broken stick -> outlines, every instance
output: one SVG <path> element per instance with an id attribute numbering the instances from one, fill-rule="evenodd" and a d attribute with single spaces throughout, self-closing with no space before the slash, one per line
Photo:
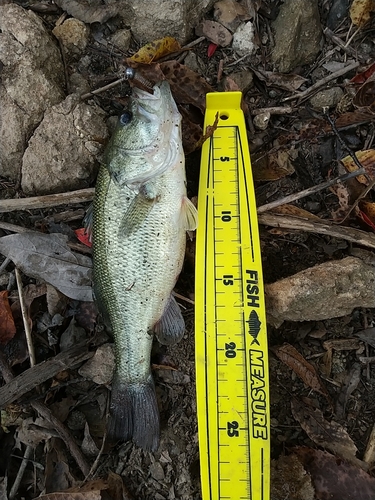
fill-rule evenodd
<path id="1" fill-rule="evenodd" d="M 375 249 L 375 235 L 364 231 L 349 227 L 338 226 L 328 222 L 322 222 L 315 220 L 309 220 L 293 216 L 262 213 L 258 215 L 258 222 L 261 224 L 285 229 L 300 230 L 308 232 L 322 234 L 342 239 L 370 248 Z"/>

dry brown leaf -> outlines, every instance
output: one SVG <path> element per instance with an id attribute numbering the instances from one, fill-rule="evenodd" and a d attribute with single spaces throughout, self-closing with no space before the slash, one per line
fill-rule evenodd
<path id="1" fill-rule="evenodd" d="M 16 328 L 13 317 L 12 311 L 9 303 L 8 296 L 8 291 L 1 291 L 0 294 L 0 344 L 5 345 L 13 338 L 16 333 Z"/>
<path id="2" fill-rule="evenodd" d="M 374 113 L 368 110 L 360 109 L 358 110 L 344 113 L 337 118 L 335 124 L 338 129 L 343 129 L 368 122 L 374 120 Z"/>
<path id="3" fill-rule="evenodd" d="M 375 152 L 374 148 L 369 150 L 358 151 L 354 154 L 366 171 L 366 172 L 370 179 L 375 179 Z M 358 168 L 351 156 L 347 156 L 341 160 L 341 161 L 348 172 L 352 172 L 359 169 Z M 364 175 L 358 175 L 357 180 L 363 184 L 368 185 L 368 181 Z"/>
<path id="4" fill-rule="evenodd" d="M 371 500 L 375 498 L 375 479 L 360 468 L 341 460 L 337 460 L 335 456 L 327 452 L 305 447 L 298 447 L 293 450 L 300 460 L 311 477 L 315 490 L 316 500 L 345 500 L 350 498 L 357 500 Z"/>
<path id="5" fill-rule="evenodd" d="M 359 27 L 363 27 L 370 21 L 372 13 L 375 9 L 375 4 L 374 0 L 353 0 L 351 7 L 349 12 L 351 20 L 353 24 Z"/>
<path id="6" fill-rule="evenodd" d="M 122 479 L 121 476 L 110 471 L 108 475 L 108 492 L 111 497 L 111 500 L 132 500 L 133 497 L 126 488 Z"/>
<path id="7" fill-rule="evenodd" d="M 220 22 L 224 26 L 233 32 L 234 32 L 243 21 L 247 21 L 251 18 L 251 14 L 247 10 L 245 6 L 234 0 L 220 0 L 214 4 L 214 20 Z M 253 2 L 250 3 L 253 5 Z"/>
<path id="8" fill-rule="evenodd" d="M 195 32 L 197 36 L 203 36 L 207 39 L 213 43 L 222 47 L 228 46 L 232 41 L 232 35 L 227 28 L 226 28 L 221 24 L 217 22 L 209 20 L 205 20 L 196 27 Z"/>
<path id="9" fill-rule="evenodd" d="M 309 437 L 314 443 L 331 451 L 338 456 L 366 469 L 366 465 L 360 460 L 356 458 L 357 447 L 345 429 L 339 424 L 333 420 L 330 422 L 325 419 L 321 410 L 315 408 L 311 405 L 294 398 L 291 403 L 291 407 L 294 418 L 298 421 Z M 304 401 L 308 401 L 306 397 Z"/>
<path id="10" fill-rule="evenodd" d="M 328 350 L 333 349 L 337 351 L 357 350 L 360 349 L 362 344 L 360 340 L 355 338 L 347 338 L 345 339 L 340 339 L 328 340 L 323 343 L 323 347 Z"/>
<path id="11" fill-rule="evenodd" d="M 262 70 L 258 68 L 252 68 L 251 69 L 260 80 L 265 82 L 266 85 L 272 87 L 277 87 L 288 91 L 293 92 L 298 89 L 301 85 L 307 81 L 304 77 L 296 74 L 286 74 L 268 71 Z"/>
<path id="12" fill-rule="evenodd" d="M 353 104 L 358 107 L 367 107 L 371 109 L 369 110 L 375 111 L 374 105 L 375 103 L 375 82 L 372 78 L 372 80 L 367 82 L 362 85 L 355 96 L 353 100 Z M 375 77 L 373 74 L 371 78 Z"/>
<path id="13" fill-rule="evenodd" d="M 337 183 L 330 187 L 330 190 L 335 193 L 338 198 L 339 204 L 339 208 L 332 212 L 332 217 L 334 221 L 341 221 L 347 214 L 350 208 L 350 194 L 347 185 L 341 182 L 337 182 Z"/>
<path id="14" fill-rule="evenodd" d="M 293 173 L 294 173 L 294 167 L 292 162 L 297 156 L 296 150 L 292 149 L 288 150 L 281 150 L 282 149 L 266 154 L 262 153 L 259 155 L 254 154 L 252 160 L 254 181 L 266 181 L 277 180 Z"/>
<path id="15" fill-rule="evenodd" d="M 301 208 L 294 205 L 286 204 L 285 204 L 270 210 L 271 212 L 283 215 L 290 215 L 306 219 L 320 220 L 321 219 L 317 216 Z"/>
<path id="16" fill-rule="evenodd" d="M 331 399 L 314 366 L 309 363 L 292 345 L 286 343 L 281 346 L 277 347 L 274 351 L 278 358 L 288 366 L 302 379 L 305 384 L 315 391 L 325 396 L 327 400 L 331 403 Z"/>
<path id="17" fill-rule="evenodd" d="M 277 459 L 271 461 L 271 500 L 315 500 L 314 490 L 310 476 L 306 471 L 298 457 L 294 454 L 287 455 L 281 454 Z"/>
<path id="18" fill-rule="evenodd" d="M 195 151 L 197 143 L 199 142 L 203 134 L 202 129 L 202 124 L 203 118 L 202 114 L 198 110 L 199 116 L 199 120 L 197 123 L 197 110 L 193 109 L 189 106 L 180 105 L 179 110 L 183 118 L 182 121 L 182 135 L 183 147 L 185 155 L 187 155 L 194 151 Z"/>
<path id="19" fill-rule="evenodd" d="M 206 94 L 213 91 L 212 87 L 207 82 L 204 78 L 184 65 L 180 64 L 176 61 L 168 61 L 166 62 L 160 63 L 160 68 L 164 75 L 170 84 L 173 95 L 177 103 L 188 104 L 195 106 L 203 113 L 205 112 Z"/>
<path id="20" fill-rule="evenodd" d="M 143 64 L 149 64 L 153 62 L 158 60 L 163 57 L 179 51 L 182 49 L 179 43 L 175 38 L 168 36 L 148 43 L 139 49 L 130 59 L 135 62 Z"/>

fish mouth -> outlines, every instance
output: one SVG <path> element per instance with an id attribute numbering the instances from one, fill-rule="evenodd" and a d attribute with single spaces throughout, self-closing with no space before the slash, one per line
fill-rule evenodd
<path id="1" fill-rule="evenodd" d="M 138 114 L 147 121 L 157 123 L 160 117 L 163 113 L 163 108 L 165 105 L 165 101 L 166 87 L 165 82 L 160 82 L 153 87 L 153 95 L 142 89 L 137 88 L 133 89 L 133 94 L 132 96 L 137 107 Z"/>

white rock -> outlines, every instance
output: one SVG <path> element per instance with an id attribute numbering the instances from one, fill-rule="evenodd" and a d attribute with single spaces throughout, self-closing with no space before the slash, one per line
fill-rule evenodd
<path id="1" fill-rule="evenodd" d="M 237 29 L 233 36 L 232 49 L 240 56 L 252 55 L 257 49 L 257 46 L 254 42 L 255 35 L 255 31 L 253 23 L 249 21 L 249 22 L 241 24 Z"/>

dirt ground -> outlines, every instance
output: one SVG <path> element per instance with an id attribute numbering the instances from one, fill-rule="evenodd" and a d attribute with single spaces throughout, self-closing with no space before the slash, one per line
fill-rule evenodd
<path id="1" fill-rule="evenodd" d="M 180 299 L 187 331 L 179 344 L 168 347 L 155 343 L 151 360 L 161 414 L 161 442 L 157 453 L 144 452 L 130 443 L 120 444 L 113 448 L 101 450 L 110 383 L 96 383 L 78 372 L 82 362 L 72 369 L 67 365 L 2 411 L 0 471 L 2 499 L 8 498 L 26 451 L 30 453 L 24 474 L 14 498 L 27 499 L 80 486 L 84 474 L 47 415 L 37 415 L 33 402 L 42 403 L 67 427 L 90 467 L 95 463 L 92 488 L 105 498 L 110 472 L 122 477 L 124 494 L 111 494 L 112 498 L 201 500 L 195 388 L 194 333 L 194 239 L 188 242 L 185 265 L 175 291 L 189 300 Z M 328 450 L 338 462 L 351 456 L 353 469 L 344 474 L 346 479 L 352 474 L 354 487 L 350 495 L 366 483 L 369 489 L 356 496 L 357 500 L 375 498 L 374 484 L 366 482 L 374 475 L 374 463 L 363 465 L 375 419 L 375 361 L 374 308 L 358 307 L 343 317 L 294 322 L 285 321 L 277 328 L 269 324 L 271 415 L 271 456 L 276 476 L 281 457 L 295 456 L 294 450 Z M 298 99 L 290 87 L 272 86 L 254 70 L 252 86 L 244 95 L 250 148 L 253 159 L 257 202 L 260 206 L 312 187 L 346 172 L 338 161 L 348 154 L 343 148 L 344 143 L 352 152 L 374 149 L 374 86 L 368 90 L 372 104 L 365 106 L 369 117 L 361 121 L 354 115 L 365 108 L 354 103 L 359 86 L 350 85 L 349 80 L 369 67 L 375 58 L 374 20 L 360 30 L 353 29 L 348 13 L 333 30 L 345 49 L 329 36 L 322 36 L 321 50 L 312 64 L 298 66 L 289 73 L 306 78 L 302 91 L 324 78 L 323 63 L 359 61 L 360 66 L 320 87 L 335 86 L 342 90 L 340 100 L 328 109 L 334 120 L 348 112 L 353 113 L 349 125 L 332 132 L 322 109 L 311 104 L 312 93 Z M 316 265 L 346 257 L 360 246 L 346 239 L 320 233 L 260 225 L 264 279 L 266 285 Z M 23 275 L 24 286 L 33 286 L 28 309 L 38 363 L 59 355 L 61 338 L 68 328 L 94 352 L 99 346 L 113 342 L 101 325 L 96 323 L 96 310 L 86 302 L 67 300 L 58 319 L 50 314 L 51 296 L 41 289 L 40 281 Z M 229 47 L 218 47 L 213 55 L 208 57 L 209 40 L 204 39 L 190 49 L 200 60 L 203 78 L 215 89 L 235 89 L 233 81 L 223 81 L 233 71 L 251 72 L 253 68 L 272 72 L 272 24 L 283 2 L 252 2 L 256 9 L 256 30 L 259 49 L 252 57 L 241 58 Z M 82 227 L 82 219 L 88 203 L 1 213 L 0 222 L 45 232 L 62 232 L 77 244 L 73 231 Z M 116 79 L 120 62 L 137 51 L 139 46 L 133 38 L 127 54 L 102 48 L 94 31 L 106 37 L 115 27 L 104 24 L 99 28 L 93 25 L 90 41 L 84 53 L 91 60 L 87 77 L 92 91 Z M 363 187 L 350 182 L 345 193 L 348 203 L 341 202 L 335 188 L 319 190 L 294 202 L 294 206 L 324 221 L 341 222 Z M 3 379 L 5 385 L 4 363 L 10 365 L 17 376 L 30 367 L 19 305 L 13 265 L 8 263 L 6 269 L 8 280 L 1 283 L 1 290 L 8 290 L 17 329 L 16 336 L 1 347 Z M 308 469 L 307 460 L 301 460 L 307 470 L 308 486 L 294 484 L 286 492 L 275 479 L 271 499 L 347 499 L 332 486 L 331 496 L 326 496 L 319 482 L 325 474 Z M 94 99 L 108 117 L 119 115 L 130 91 L 129 83 L 123 81 L 120 86 L 100 93 Z M 375 228 L 375 220 L 371 221 L 374 196 L 370 189 L 366 199 L 370 210 L 353 210 L 341 225 L 372 233 Z M 188 197 L 197 197 L 200 152 L 198 148 L 187 156 Z M 264 130 L 253 125 L 257 109 L 289 106 L 291 113 L 270 115 L 268 126 Z M 285 343 L 295 349 L 307 363 L 304 368 L 294 369 L 280 357 L 279 347 Z M 300 416 L 306 411 L 318 412 L 325 423 L 335 420 L 340 431 L 324 428 L 320 437 L 309 419 Z M 20 185 L 3 178 L 0 184 L 0 199 L 24 198 Z M 259 160 L 281 150 L 288 151 L 289 160 L 264 166 Z M 321 26 L 326 26 L 330 10 L 337 2 L 319 1 Z M 62 12 L 38 13 L 50 31 Z M 313 366 L 320 385 L 317 391 L 308 383 L 306 373 Z M 193 120 L 189 109 L 184 128 L 191 133 Z M 78 61 L 67 61 L 66 71 L 77 71 Z M 202 124 L 202 112 L 195 106 L 196 123 Z M 3 224 L 0 235 L 5 236 L 11 231 Z M 371 183 L 375 169 L 370 166 L 368 173 Z M 365 480 L 358 471 L 363 467 L 367 473 Z M 334 440 L 338 443 L 335 449 L 328 444 Z"/>

